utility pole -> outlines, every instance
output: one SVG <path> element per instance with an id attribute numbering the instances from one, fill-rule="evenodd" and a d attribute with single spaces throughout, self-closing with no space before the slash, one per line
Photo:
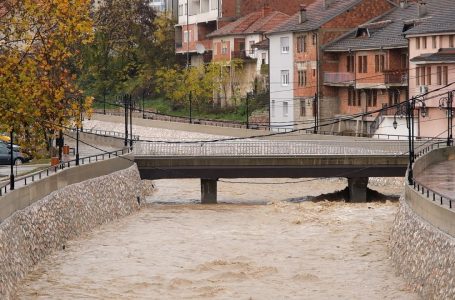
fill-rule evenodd
<path id="1" fill-rule="evenodd" d="M 142 118 L 145 119 L 145 94 L 146 92 L 145 87 L 142 92 Z"/>
<path id="2" fill-rule="evenodd" d="M 449 91 L 448 94 L 447 105 L 447 109 L 448 127 L 448 131 L 447 146 L 451 146 L 453 141 L 453 134 L 452 136 L 453 130 L 453 91 Z"/>
<path id="3" fill-rule="evenodd" d="M 252 92 L 248 92 L 246 98 L 246 128 L 249 129 L 249 100 L 251 93 Z"/>
<path id="4" fill-rule="evenodd" d="M 79 113 L 79 119 L 76 126 L 76 166 L 79 166 L 79 128 L 80 124 L 82 121 Z M 80 112 L 82 109 L 82 100 L 83 99 L 79 98 L 79 106 Z"/>
<path id="5" fill-rule="evenodd" d="M 189 123 L 192 124 L 192 91 L 190 91 L 189 94 Z"/>
<path id="6" fill-rule="evenodd" d="M 123 98 L 125 123 L 125 129 L 124 146 L 127 147 L 128 145 L 128 104 L 127 106 L 128 100 L 128 95 L 124 93 Z"/>
<path id="7" fill-rule="evenodd" d="M 133 114 L 132 116 L 133 110 L 133 105 L 132 96 L 130 93 L 129 97 L 130 115 L 130 147 L 132 150 L 133 146 L 133 129 L 132 124 Z"/>
<path id="8" fill-rule="evenodd" d="M 15 188 L 14 167 L 13 169 L 14 164 L 13 147 L 13 130 L 11 130 L 10 133 L 10 190 L 14 190 Z"/>
<path id="9" fill-rule="evenodd" d="M 314 134 L 317 134 L 318 132 L 318 128 L 319 124 L 318 115 L 319 114 L 318 109 L 318 95 L 316 92 L 314 98 L 313 102 L 313 106 L 314 122 L 314 126 L 313 130 Z"/>

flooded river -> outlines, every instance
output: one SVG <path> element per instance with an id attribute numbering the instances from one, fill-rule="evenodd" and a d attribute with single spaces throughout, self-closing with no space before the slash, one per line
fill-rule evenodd
<path id="1" fill-rule="evenodd" d="M 156 182 L 157 191 L 148 200 L 149 204 L 139 212 L 120 220 L 103 226 L 67 244 L 65 250 L 58 251 L 37 266 L 22 283 L 17 295 L 18 299 L 79 299 L 83 298 L 106 299 L 405 299 L 417 299 L 416 295 L 409 292 L 403 280 L 395 275 L 388 253 L 387 244 L 391 226 L 398 205 L 395 200 L 362 204 L 349 204 L 339 201 L 326 201 L 310 202 L 305 196 L 316 196 L 345 188 L 346 181 L 334 179 L 308 181 L 297 183 L 284 183 L 293 179 L 258 179 L 240 183 L 219 182 L 219 205 L 199 205 L 200 189 L 199 180 L 161 180 Z M 400 185 L 382 184 L 375 188 L 388 195 L 396 195 L 403 189 Z M 326 195 L 333 200 L 338 195 Z"/>

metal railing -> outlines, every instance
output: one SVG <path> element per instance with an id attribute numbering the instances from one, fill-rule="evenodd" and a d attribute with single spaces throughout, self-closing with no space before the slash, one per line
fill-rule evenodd
<path id="1" fill-rule="evenodd" d="M 324 72 L 324 84 L 331 85 L 329 84 L 334 84 L 341 85 L 339 84 L 346 85 L 350 85 L 354 84 L 355 79 L 355 75 L 354 73 L 346 72 Z"/>
<path id="2" fill-rule="evenodd" d="M 322 131 L 318 130 L 317 134 L 321 135 L 325 135 L 354 137 L 375 138 L 383 140 L 390 140 L 390 141 L 394 140 L 403 141 L 408 140 L 408 135 L 381 134 L 369 134 L 365 133 L 345 132 Z M 425 137 L 418 137 L 415 139 L 423 141 L 440 141 L 444 140 L 443 138 Z M 304 131 L 308 134 L 314 134 L 314 130 L 312 129 L 308 129 Z"/>
<path id="3" fill-rule="evenodd" d="M 429 199 L 436 203 L 440 204 L 442 206 L 446 206 L 453 210 L 455 202 L 455 199 L 452 198 L 434 190 L 423 184 L 414 178 L 412 182 L 413 182 L 412 186 L 414 190 L 424 195 Z M 414 158 L 416 159 L 421 156 L 426 154 L 433 150 L 447 147 L 447 142 L 441 142 L 443 141 L 439 142 L 433 143 L 426 146 L 421 146 L 419 151 L 415 153 Z"/>
<path id="4" fill-rule="evenodd" d="M 18 177 L 14 181 L 16 186 L 22 182 L 25 186 L 34 182 L 41 179 L 57 173 L 63 169 L 72 167 L 76 166 L 76 159 L 73 160 L 65 161 L 58 164 L 54 166 L 49 167 L 33 173 Z M 89 163 L 96 162 L 126 154 L 130 152 L 130 148 L 124 148 L 118 150 L 107 152 L 101 154 L 97 154 L 79 158 L 79 164 L 82 165 Z M 6 182 L 8 183 L 0 184 L 0 197 L 8 192 L 10 186 L 10 182 Z"/>
<path id="5" fill-rule="evenodd" d="M 408 146 L 407 142 L 365 141 L 358 141 L 354 143 L 351 141 L 236 141 L 203 143 L 164 143 L 142 142 L 135 142 L 134 155 L 155 156 L 188 156 L 193 157 L 216 156 L 297 156 L 314 155 L 318 156 L 341 155 L 369 155 L 392 156 L 399 156 L 407 154 Z"/>
<path id="6" fill-rule="evenodd" d="M 112 131 L 95 129 L 85 129 L 85 128 L 79 132 L 83 133 L 87 133 L 104 136 L 120 138 L 124 139 L 125 135 L 125 133 L 123 132 Z M 133 140 L 139 140 L 141 136 L 137 135 L 133 135 Z M 74 128 L 73 128 L 70 130 L 74 132 L 77 130 Z M 130 138 L 130 136 L 127 137 Z"/>

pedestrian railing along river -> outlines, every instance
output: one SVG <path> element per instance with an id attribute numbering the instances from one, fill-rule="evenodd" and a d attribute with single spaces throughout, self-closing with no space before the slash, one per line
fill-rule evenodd
<path id="1" fill-rule="evenodd" d="M 315 155 L 375 155 L 394 156 L 407 155 L 408 151 L 408 145 L 406 142 L 368 141 L 313 141 L 239 141 L 188 143 L 169 143 L 137 141 L 134 146 L 134 154 L 139 155 L 162 156 L 280 156 Z M 416 143 L 416 147 L 422 144 Z"/>
<path id="2" fill-rule="evenodd" d="M 25 186 L 43 178 L 47 177 L 56 173 L 66 168 L 72 167 L 76 166 L 76 160 L 69 160 L 56 165 L 48 167 L 44 169 L 22 176 L 17 177 L 14 181 L 15 185 L 15 188 L 19 188 L 21 185 Z M 86 164 L 116 157 L 126 154 L 130 152 L 130 148 L 125 148 L 117 150 L 93 155 L 79 158 L 79 164 L 82 165 Z M 4 195 L 9 191 L 11 186 L 9 181 L 6 183 L 0 184 L 0 196 Z"/>

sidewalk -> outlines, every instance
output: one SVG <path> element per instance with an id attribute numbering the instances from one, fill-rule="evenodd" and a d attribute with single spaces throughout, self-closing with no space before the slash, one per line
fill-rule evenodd
<path id="1" fill-rule="evenodd" d="M 308 134 L 297 132 L 284 134 L 284 133 L 271 136 L 266 136 L 274 133 L 265 130 L 239 129 L 241 128 L 221 127 L 204 125 L 183 123 L 164 121 L 136 118 L 133 117 L 133 125 L 147 127 L 159 128 L 172 130 L 183 131 L 230 137 L 239 137 L 262 136 L 257 139 L 288 140 L 342 140 L 353 141 L 372 140 L 369 138 L 343 136 L 321 135 Z M 90 119 L 105 122 L 120 123 L 124 123 L 124 117 L 122 116 L 97 114 L 93 114 Z"/>

